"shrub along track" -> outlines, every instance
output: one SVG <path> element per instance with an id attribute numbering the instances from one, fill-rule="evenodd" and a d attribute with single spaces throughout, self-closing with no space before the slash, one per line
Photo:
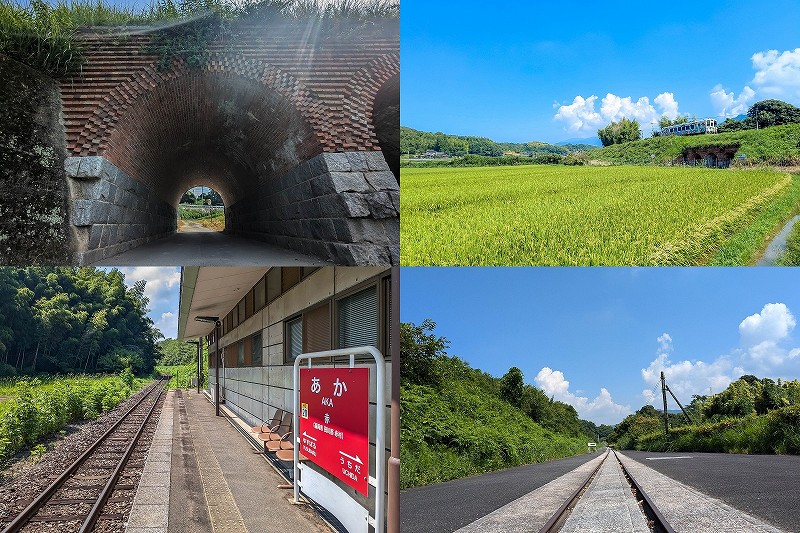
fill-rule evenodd
<path id="1" fill-rule="evenodd" d="M 160 380 L 132 398 L 121 408 L 105 417 L 90 431 L 82 432 L 66 446 L 61 446 L 55 450 L 66 454 L 61 461 L 43 461 L 36 470 L 20 477 L 0 490 L 0 523 L 3 533 L 15 531 L 124 531 L 126 520 L 130 510 L 164 397 L 164 380 Z"/>

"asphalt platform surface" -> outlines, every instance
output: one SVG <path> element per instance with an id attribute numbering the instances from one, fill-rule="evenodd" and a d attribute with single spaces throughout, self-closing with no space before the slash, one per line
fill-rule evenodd
<path id="1" fill-rule="evenodd" d="M 528 465 L 428 486 L 412 488 L 401 492 L 401 532 L 406 533 L 442 533 L 454 531 L 482 517 L 487 514 L 569 472 L 580 465 L 596 457 L 598 454 L 584 454 L 579 456 L 556 460 L 532 465 Z"/>
<path id="2" fill-rule="evenodd" d="M 664 453 L 624 451 L 625 455 L 671 478 L 681 482 L 787 531 L 800 532 L 800 456 L 749 455 L 737 454 L 682 452 Z"/>

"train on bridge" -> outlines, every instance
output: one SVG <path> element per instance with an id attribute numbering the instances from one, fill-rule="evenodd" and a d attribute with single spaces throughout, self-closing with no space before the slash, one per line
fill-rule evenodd
<path id="1" fill-rule="evenodd" d="M 671 125 L 660 129 L 659 134 L 661 136 L 684 135 L 690 135 L 710 133 L 717 133 L 717 121 L 714 119 L 708 118 L 706 119 L 689 121 L 682 124 Z"/>

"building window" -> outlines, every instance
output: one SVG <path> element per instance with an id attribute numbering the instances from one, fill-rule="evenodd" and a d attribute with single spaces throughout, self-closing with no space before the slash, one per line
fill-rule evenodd
<path id="1" fill-rule="evenodd" d="M 237 307 L 238 309 L 238 323 L 240 324 L 244 323 L 246 319 L 245 308 L 245 299 L 243 298 L 239 303 Z"/>
<path id="2" fill-rule="evenodd" d="M 245 314 L 246 318 L 250 318 L 254 313 L 254 298 L 253 289 L 246 294 L 245 300 Z"/>
<path id="3" fill-rule="evenodd" d="M 254 312 L 256 312 L 264 307 L 265 303 L 265 287 L 266 281 L 263 277 L 256 285 L 254 289 Z"/>
<path id="4" fill-rule="evenodd" d="M 251 358 L 253 366 L 262 366 L 262 341 L 261 332 L 252 337 L 251 346 Z"/>
<path id="5" fill-rule="evenodd" d="M 286 322 L 285 341 L 286 362 L 293 362 L 303 351 L 303 340 L 302 315 Z"/>
<path id="6" fill-rule="evenodd" d="M 237 349 L 237 367 L 243 367 L 245 364 L 244 358 L 245 350 L 244 342 L 241 340 L 238 344 Z"/>
<path id="7" fill-rule="evenodd" d="M 300 281 L 301 277 L 301 267 L 282 267 L 282 280 L 281 284 L 282 288 L 282 292 L 285 292 L 295 285 Z"/>
<path id="8" fill-rule="evenodd" d="M 266 291 L 267 297 L 267 304 L 281 295 L 281 268 L 276 267 L 269 270 L 267 274 L 266 281 L 267 287 Z"/>
<path id="9" fill-rule="evenodd" d="M 338 300 L 337 305 L 337 322 L 338 348 L 346 348 L 362 346 L 379 346 L 379 328 L 378 295 L 377 287 L 373 286 Z"/>

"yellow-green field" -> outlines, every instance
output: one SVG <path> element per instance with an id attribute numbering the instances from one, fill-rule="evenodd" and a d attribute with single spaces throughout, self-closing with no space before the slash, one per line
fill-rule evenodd
<path id="1" fill-rule="evenodd" d="M 772 170 L 726 170 L 695 168 L 628 166 L 594 167 L 533 166 L 464 168 L 406 168 L 402 170 L 401 219 L 401 260 L 403 265 L 657 265 L 748 264 L 757 257 L 774 231 L 797 210 L 800 199 L 800 176 Z"/>

